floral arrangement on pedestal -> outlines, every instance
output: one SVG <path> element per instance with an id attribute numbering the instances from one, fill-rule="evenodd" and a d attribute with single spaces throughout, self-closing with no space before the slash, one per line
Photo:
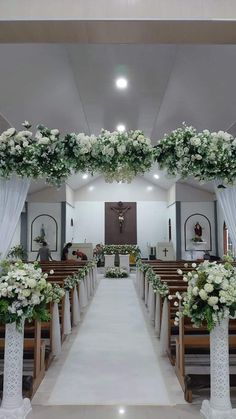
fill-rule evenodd
<path id="1" fill-rule="evenodd" d="M 35 264 L 26 264 L 20 261 L 12 264 L 8 261 L 5 261 L 1 263 L 2 270 L 0 278 L 0 323 L 4 324 L 16 322 L 16 326 L 20 327 L 22 323 L 22 319 L 26 319 L 30 321 L 36 319 L 47 321 L 49 317 L 47 306 L 47 304 L 50 300 L 50 297 L 52 286 L 47 280 L 48 274 L 42 273 L 42 269 L 37 267 Z"/>
<path id="2" fill-rule="evenodd" d="M 208 129 L 198 133 L 196 129 L 191 126 L 182 125 L 183 127 L 177 129 L 166 135 L 160 141 L 156 147 L 156 159 L 161 169 L 166 169 L 168 174 L 174 176 L 180 175 L 183 178 L 194 177 L 198 180 L 204 182 L 218 179 L 221 183 L 232 184 L 236 177 L 236 139 L 226 132 L 220 131 L 211 133 Z"/>
<path id="3" fill-rule="evenodd" d="M 127 278 L 129 276 L 126 270 L 122 268 L 116 267 L 112 267 L 114 268 L 107 268 L 106 272 L 105 273 L 105 277 L 108 278 Z"/>
<path id="4" fill-rule="evenodd" d="M 178 322 L 179 316 L 182 315 L 190 317 L 195 326 L 199 327 L 206 324 L 209 331 L 213 330 L 214 327 L 224 319 L 230 316 L 235 316 L 236 310 L 236 269 L 231 263 L 232 259 L 230 257 L 226 257 L 226 264 L 217 264 L 217 262 L 213 262 L 205 261 L 197 266 L 193 263 L 194 270 L 184 275 L 183 280 L 188 283 L 187 292 L 181 296 L 178 295 L 182 301 L 183 309 L 181 313 L 177 313 L 177 317 L 175 319 L 176 325 Z"/>

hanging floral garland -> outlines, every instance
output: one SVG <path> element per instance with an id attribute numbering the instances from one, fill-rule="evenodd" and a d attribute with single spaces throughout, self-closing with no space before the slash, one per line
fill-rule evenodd
<path id="1" fill-rule="evenodd" d="M 57 129 L 49 129 L 41 125 L 38 126 L 35 135 L 29 130 L 31 126 L 26 120 L 24 124 L 24 130 L 18 131 L 14 128 L 9 129 L 0 135 L 0 177 L 7 178 L 14 173 L 22 177 L 26 177 L 35 179 L 40 178 L 46 178 L 46 181 L 51 184 L 59 185 L 69 176 L 74 172 L 85 171 L 92 173 L 99 173 L 103 174 L 107 182 L 120 181 L 125 182 L 129 182 L 137 175 L 141 175 L 150 169 L 154 161 L 155 151 L 149 139 L 145 138 L 142 131 L 131 131 L 123 133 L 113 132 L 102 130 L 99 136 L 72 133 L 62 137 Z"/>
<path id="2" fill-rule="evenodd" d="M 221 131 L 211 133 L 208 129 L 199 133 L 192 126 L 188 127 L 183 124 L 183 127 L 175 130 L 169 134 L 164 136 L 160 141 L 156 147 L 156 159 L 161 169 L 166 169 L 169 175 L 179 175 L 183 178 L 188 178 L 190 175 L 203 182 L 210 181 L 217 179 L 226 184 L 232 184 L 236 177 L 236 140 L 229 133 Z"/>

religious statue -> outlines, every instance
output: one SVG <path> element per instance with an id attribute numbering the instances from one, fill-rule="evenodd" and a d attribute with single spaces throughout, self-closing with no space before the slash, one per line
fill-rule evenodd
<path id="1" fill-rule="evenodd" d="M 42 224 L 40 231 L 40 236 L 42 239 L 43 242 L 45 239 L 46 234 L 45 231 L 44 224 Z"/>
<path id="2" fill-rule="evenodd" d="M 201 238 L 202 236 L 202 228 L 200 224 L 199 223 L 198 221 L 195 225 L 194 230 L 196 238 L 197 237 Z"/>
<path id="3" fill-rule="evenodd" d="M 111 207 L 111 211 L 112 210 L 116 212 L 118 216 L 118 220 L 120 229 L 120 233 L 122 233 L 123 227 L 123 225 L 125 221 L 125 213 L 132 207 L 123 207 L 123 204 L 120 200 L 117 207 Z"/>

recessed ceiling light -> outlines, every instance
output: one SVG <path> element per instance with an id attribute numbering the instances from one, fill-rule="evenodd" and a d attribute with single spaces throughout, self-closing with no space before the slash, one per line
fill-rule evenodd
<path id="1" fill-rule="evenodd" d="M 117 127 L 117 130 L 122 133 L 122 131 L 123 133 L 126 129 L 125 125 L 121 124 L 120 123 Z"/>
<path id="2" fill-rule="evenodd" d="M 148 186 L 147 189 L 148 191 L 152 191 L 153 189 L 153 187 L 152 186 Z"/>
<path id="3" fill-rule="evenodd" d="M 127 87 L 128 83 L 127 79 L 126 79 L 122 77 L 121 77 L 116 80 L 116 84 L 117 88 L 122 89 L 128 88 Z"/>
<path id="4" fill-rule="evenodd" d="M 83 174 L 82 177 L 82 179 L 87 179 L 88 178 L 88 174 Z"/>
<path id="5" fill-rule="evenodd" d="M 90 186 L 89 189 L 89 191 L 92 191 L 94 188 L 94 186 Z"/>
<path id="6" fill-rule="evenodd" d="M 118 413 L 119 411 L 120 416 L 121 415 L 125 414 L 125 409 L 123 408 L 119 408 Z"/>
<path id="7" fill-rule="evenodd" d="M 158 174 L 154 174 L 153 176 L 155 179 L 159 179 L 159 175 Z"/>

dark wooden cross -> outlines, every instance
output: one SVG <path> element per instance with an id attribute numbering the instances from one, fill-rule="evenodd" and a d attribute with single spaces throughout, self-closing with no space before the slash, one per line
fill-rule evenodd
<path id="1" fill-rule="evenodd" d="M 166 248 L 162 251 L 165 253 L 165 258 L 167 256 L 168 250 Z"/>

